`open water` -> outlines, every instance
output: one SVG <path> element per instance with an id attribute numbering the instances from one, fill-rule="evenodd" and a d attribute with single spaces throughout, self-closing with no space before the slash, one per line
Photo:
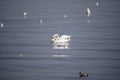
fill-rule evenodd
<path id="1" fill-rule="evenodd" d="M 0 23 L 3 24 L 0 28 L 0 80 L 119 80 L 120 78 L 120 8 L 119 10 L 120 4 L 120 0 L 0 0 Z M 52 36 L 57 33 L 60 35 L 66 34 L 72 36 L 70 44 L 68 49 L 53 49 L 50 43 Z M 89 73 L 89 77 L 83 78 L 79 78 L 79 72 Z M 86 14 L 86 10 L 88 7 L 91 11 L 91 15 L 88 17 Z M 27 12 L 26 16 L 23 12 Z"/>

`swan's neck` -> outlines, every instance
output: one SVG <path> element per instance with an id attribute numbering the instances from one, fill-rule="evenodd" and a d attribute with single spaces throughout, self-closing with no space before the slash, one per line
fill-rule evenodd
<path id="1" fill-rule="evenodd" d="M 52 36 L 54 37 L 52 38 L 58 38 L 59 40 L 59 36 L 60 35 L 56 34 Z"/>

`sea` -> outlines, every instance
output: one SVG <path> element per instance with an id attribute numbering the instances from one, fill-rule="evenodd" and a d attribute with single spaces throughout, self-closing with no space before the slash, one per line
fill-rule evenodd
<path id="1" fill-rule="evenodd" d="M 0 80 L 120 80 L 120 0 L 0 0 Z M 71 40 L 69 43 L 69 48 L 56 48 L 55 50 L 51 44 L 51 39 L 54 34 L 63 35 L 71 35 Z M 79 72 L 88 74 L 88 77 L 80 77 Z M 87 16 L 87 8 L 89 8 L 90 12 Z"/>

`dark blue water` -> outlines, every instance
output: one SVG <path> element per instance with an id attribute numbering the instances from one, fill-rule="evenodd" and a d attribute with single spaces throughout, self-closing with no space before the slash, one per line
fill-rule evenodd
<path id="1" fill-rule="evenodd" d="M 0 0 L 0 23 L 4 23 L 4 27 L 0 27 L 0 80 L 119 80 L 120 68 L 120 10 L 120 0 Z M 63 34 L 67 34 L 72 36 L 70 44 L 70 49 L 52 49 L 52 45 L 50 43 L 50 39 L 54 33 Z M 78 72 L 84 72 L 89 74 L 89 77 L 85 78 L 79 78 Z M 86 8 L 90 8 L 91 12 L 91 16 L 89 17 L 86 16 Z M 26 11 L 29 15 L 25 16 L 22 14 Z M 96 4 L 98 1 L 99 5 L 97 7 Z M 65 19 L 64 15 L 68 15 Z M 43 20 L 41 25 L 40 20 Z"/>

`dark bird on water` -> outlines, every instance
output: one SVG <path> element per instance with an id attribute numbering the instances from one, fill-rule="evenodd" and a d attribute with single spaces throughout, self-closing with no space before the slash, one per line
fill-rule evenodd
<path id="1" fill-rule="evenodd" d="M 79 76 L 82 77 L 88 77 L 88 74 L 87 73 L 83 73 L 79 72 Z"/>

